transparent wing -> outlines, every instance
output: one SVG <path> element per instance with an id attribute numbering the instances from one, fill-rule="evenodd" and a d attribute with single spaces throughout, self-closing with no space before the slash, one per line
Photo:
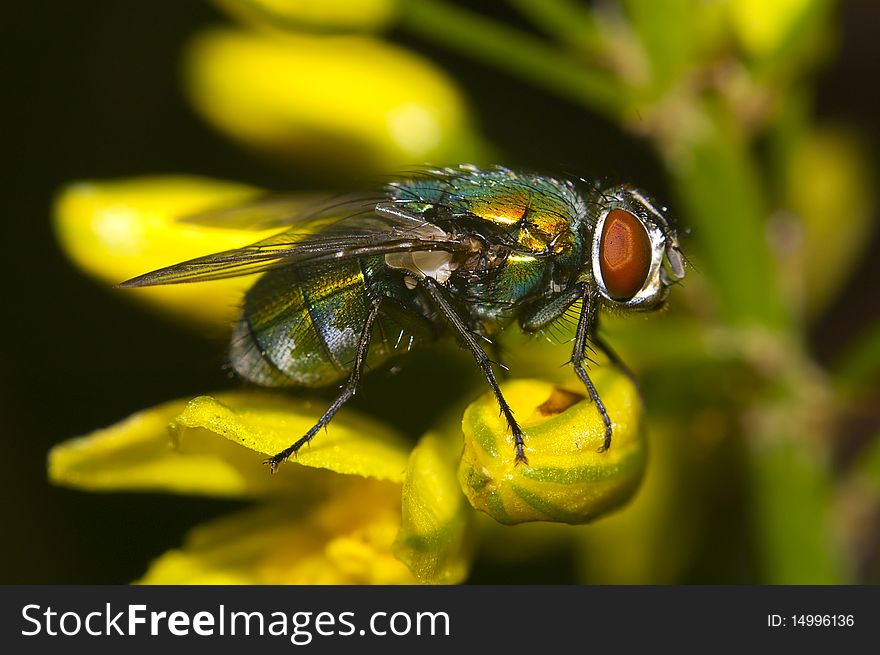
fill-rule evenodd
<path id="1" fill-rule="evenodd" d="M 291 225 L 289 229 L 250 245 L 189 260 L 137 276 L 118 285 L 125 288 L 187 283 L 223 279 L 265 271 L 279 266 L 330 262 L 390 253 L 435 250 L 454 252 L 468 249 L 471 243 L 463 237 L 447 233 L 415 214 L 409 213 L 385 198 L 357 196 L 323 205 L 304 215 L 292 213 L 293 205 L 282 201 L 264 202 L 197 216 L 189 220 L 219 224 L 225 221 L 239 220 L 250 212 L 251 220 L 257 217 Z"/>
<path id="2" fill-rule="evenodd" d="M 384 198 L 375 194 L 349 194 L 329 199 L 326 194 L 310 194 L 302 193 L 287 195 L 268 195 L 246 203 L 207 211 L 184 217 L 179 222 L 190 224 L 233 229 L 260 230 L 279 229 L 297 224 L 309 224 L 320 221 L 338 220 L 343 216 L 371 209 Z"/>

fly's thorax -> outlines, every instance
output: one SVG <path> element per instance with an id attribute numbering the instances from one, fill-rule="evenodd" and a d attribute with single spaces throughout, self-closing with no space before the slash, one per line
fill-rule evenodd
<path id="1" fill-rule="evenodd" d="M 667 296 L 671 285 L 683 279 L 685 272 L 675 229 L 665 216 L 666 207 L 657 207 L 651 199 L 637 189 L 627 185 L 622 185 L 594 193 L 589 204 L 595 222 L 591 235 L 589 270 L 600 295 L 607 304 L 621 309 L 648 310 L 658 307 Z"/>
<path id="2" fill-rule="evenodd" d="M 387 189 L 392 206 L 423 217 L 436 227 L 456 229 L 477 234 L 488 245 L 501 243 L 519 252 L 563 256 L 575 249 L 580 236 L 578 227 L 585 217 L 586 211 L 584 201 L 571 181 L 515 171 L 501 167 L 484 170 L 471 165 L 463 165 L 456 168 L 429 170 L 424 177 L 392 183 Z"/>

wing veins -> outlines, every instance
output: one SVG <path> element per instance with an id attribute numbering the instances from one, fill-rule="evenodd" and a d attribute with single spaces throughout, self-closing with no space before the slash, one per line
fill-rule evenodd
<path id="1" fill-rule="evenodd" d="M 258 244 L 204 256 L 155 270 L 120 283 L 117 287 L 128 288 L 188 283 L 224 279 L 262 272 L 279 266 L 327 263 L 398 252 L 441 250 L 452 252 L 460 251 L 468 247 L 465 241 L 453 238 L 444 241 L 413 238 L 388 231 L 389 239 L 383 234 L 350 235 L 333 238 L 308 239 L 281 247 L 277 244 L 262 246 Z"/>

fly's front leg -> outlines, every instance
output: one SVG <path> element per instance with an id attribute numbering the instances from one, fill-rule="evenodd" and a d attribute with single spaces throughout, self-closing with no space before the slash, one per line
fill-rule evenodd
<path id="1" fill-rule="evenodd" d="M 564 315 L 571 305 L 583 298 L 583 291 L 580 286 L 576 286 L 551 299 L 545 304 L 537 307 L 525 314 L 520 320 L 520 324 L 523 331 L 529 333 L 535 333 L 545 328 Z M 586 337 L 608 358 L 609 362 L 627 376 L 638 390 L 639 386 L 637 379 L 629 368 L 612 348 L 598 333 L 598 317 L 594 315 L 590 320 L 592 324 L 587 326 L 587 332 Z"/>
<path id="2" fill-rule="evenodd" d="M 438 282 L 432 278 L 424 277 L 420 283 L 471 351 L 477 363 L 482 370 L 498 402 L 501 412 L 505 418 L 514 438 L 516 454 L 516 463 L 528 463 L 524 451 L 524 435 L 513 415 L 512 411 L 500 389 L 491 366 L 491 361 L 464 322 L 447 300 Z"/>
<path id="3" fill-rule="evenodd" d="M 587 341 L 594 329 L 596 324 L 597 308 L 596 304 L 591 296 L 589 286 L 585 284 L 582 288 L 581 295 L 582 302 L 571 360 L 574 370 L 585 386 L 590 396 L 601 416 L 605 426 L 605 435 L 603 444 L 598 450 L 603 453 L 610 447 L 612 438 L 612 424 L 606 409 L 597 392 L 584 366 Z"/>
<path id="4" fill-rule="evenodd" d="M 360 337 L 350 375 L 341 392 L 318 421 L 305 435 L 285 449 L 263 462 L 270 467 L 272 474 L 276 471 L 279 465 L 285 461 L 311 440 L 320 429 L 326 426 L 342 406 L 356 393 L 360 378 L 369 349 L 374 321 L 377 317 L 380 305 L 379 301 L 374 301 Z"/>

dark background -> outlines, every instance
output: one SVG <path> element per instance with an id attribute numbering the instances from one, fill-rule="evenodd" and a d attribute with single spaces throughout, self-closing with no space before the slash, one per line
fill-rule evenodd
<path id="1" fill-rule="evenodd" d="M 2 241 L 5 276 L 0 364 L 0 524 L 5 529 L 0 546 L 0 583 L 124 583 L 140 575 L 151 558 L 178 544 L 188 527 L 229 510 L 235 503 L 171 496 L 140 494 L 94 495 L 50 487 L 45 480 L 45 455 L 54 443 L 113 423 L 132 412 L 169 399 L 234 385 L 222 368 L 224 346 L 171 325 L 112 295 L 75 271 L 55 245 L 49 219 L 53 195 L 69 181 L 179 172 L 239 180 L 277 189 L 345 187 L 351 180 L 318 178 L 308 170 L 269 162 L 224 140 L 192 113 L 179 91 L 178 68 L 182 44 L 198 27 L 222 18 L 208 3 L 95 0 L 83 3 L 58 1 L 6 4 L 2 21 L 3 105 Z M 572 170 L 586 177 L 625 177 L 664 196 L 665 188 L 659 166 L 648 149 L 613 126 L 508 77 L 398 34 L 391 38 L 416 48 L 453 73 L 469 95 L 484 133 L 510 157 L 503 163 L 551 172 Z M 843 3 L 843 36 L 837 56 L 822 72 L 818 108 L 822 118 L 849 124 L 863 134 L 873 153 L 880 142 L 880 102 L 876 62 L 880 61 L 880 4 L 868 0 Z M 879 313 L 876 284 L 880 276 L 877 242 L 848 287 L 818 324 L 811 338 L 821 358 L 827 358 Z M 399 383 L 403 406 L 413 385 Z M 510 102 L 529 93 L 529 104 Z M 573 129 L 591 139 L 572 138 Z"/>

